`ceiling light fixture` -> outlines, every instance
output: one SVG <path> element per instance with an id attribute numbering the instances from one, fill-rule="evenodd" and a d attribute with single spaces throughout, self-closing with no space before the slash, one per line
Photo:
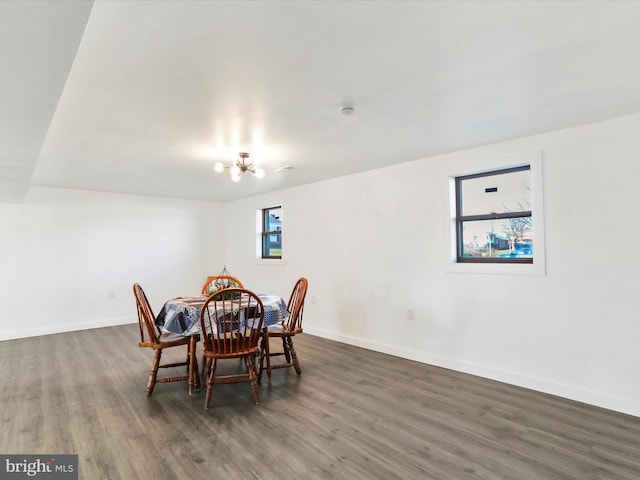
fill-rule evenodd
<path id="1" fill-rule="evenodd" d="M 241 174 L 248 171 L 253 174 L 256 178 L 261 179 L 265 177 L 265 170 L 251 162 L 246 161 L 250 155 L 246 152 L 240 152 L 238 159 L 235 160 L 231 166 L 227 167 L 220 161 L 215 163 L 213 168 L 216 173 L 220 173 L 224 171 L 225 168 L 228 168 L 231 179 L 234 182 L 239 182 L 241 179 Z"/>

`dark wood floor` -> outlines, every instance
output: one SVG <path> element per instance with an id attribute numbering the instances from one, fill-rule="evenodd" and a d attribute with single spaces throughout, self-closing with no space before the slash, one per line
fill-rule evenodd
<path id="1" fill-rule="evenodd" d="M 144 395 L 152 351 L 137 347 L 137 325 L 122 326 L 0 342 L 0 415 L 1 421 L 0 454 L 79 454 L 79 478 L 86 480 L 119 479 L 307 479 L 401 479 L 405 480 L 516 479 L 546 480 L 575 479 L 640 479 L 640 419 L 537 392 L 349 346 L 305 334 L 295 340 L 304 372 L 299 379 L 292 369 L 276 371 L 270 388 L 264 377 L 260 389 L 262 404 L 254 405 L 248 384 L 220 385 L 214 391 L 210 410 L 204 411 L 202 391 L 188 397 L 186 383 L 158 384 L 152 398 Z M 235 360 L 226 368 L 238 368 Z"/>

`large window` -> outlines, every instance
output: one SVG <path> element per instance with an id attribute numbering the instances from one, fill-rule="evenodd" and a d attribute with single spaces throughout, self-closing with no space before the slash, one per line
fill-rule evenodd
<path id="1" fill-rule="evenodd" d="M 532 211 L 531 172 L 530 165 L 455 177 L 457 263 L 533 263 L 534 253 Z"/>
<path id="2" fill-rule="evenodd" d="M 282 259 L 282 206 L 277 206 L 268 208 L 262 209 L 262 230 L 261 234 L 262 254 L 263 259 Z"/>

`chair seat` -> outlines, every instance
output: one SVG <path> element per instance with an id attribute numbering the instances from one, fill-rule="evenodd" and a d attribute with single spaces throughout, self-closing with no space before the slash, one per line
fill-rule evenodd
<path id="1" fill-rule="evenodd" d="M 281 324 L 275 324 L 268 326 L 267 331 L 268 335 L 274 337 L 292 335 L 298 334 L 302 333 L 302 328 L 292 328 L 287 325 Z"/>
<path id="2" fill-rule="evenodd" d="M 203 358 L 220 359 L 238 358 L 253 354 L 257 354 L 259 351 L 259 347 L 257 346 L 249 349 L 236 351 L 231 353 L 218 352 L 212 351 L 203 351 Z"/>
<path id="3" fill-rule="evenodd" d="M 170 343 L 177 342 L 181 343 L 181 342 L 186 340 L 188 342 L 191 336 L 186 335 L 182 335 L 175 333 L 162 333 L 160 336 L 160 343 Z M 200 340 L 199 334 L 196 334 L 196 340 Z"/>
<path id="4" fill-rule="evenodd" d="M 190 336 L 185 336 L 174 333 L 163 333 L 158 337 L 158 341 L 157 343 L 149 341 L 139 342 L 139 347 L 148 347 L 156 349 L 189 344 L 190 340 Z M 196 335 L 196 341 L 200 341 L 199 335 Z"/>

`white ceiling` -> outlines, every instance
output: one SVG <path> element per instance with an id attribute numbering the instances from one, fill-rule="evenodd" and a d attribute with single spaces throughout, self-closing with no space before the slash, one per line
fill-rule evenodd
<path id="1" fill-rule="evenodd" d="M 610 118 L 640 111 L 640 2 L 554 1 L 549 2 L 359 1 L 101 1 L 0 2 L 0 102 L 0 201 L 22 201 L 30 184 L 136 194 L 223 201 L 504 140 Z M 238 185 L 211 170 L 215 160 L 232 161 L 240 150 L 262 158 L 268 176 L 261 181 L 246 174 Z M 341 116 L 338 106 L 353 103 L 356 114 Z M 275 173 L 284 164 L 294 168 Z"/>

